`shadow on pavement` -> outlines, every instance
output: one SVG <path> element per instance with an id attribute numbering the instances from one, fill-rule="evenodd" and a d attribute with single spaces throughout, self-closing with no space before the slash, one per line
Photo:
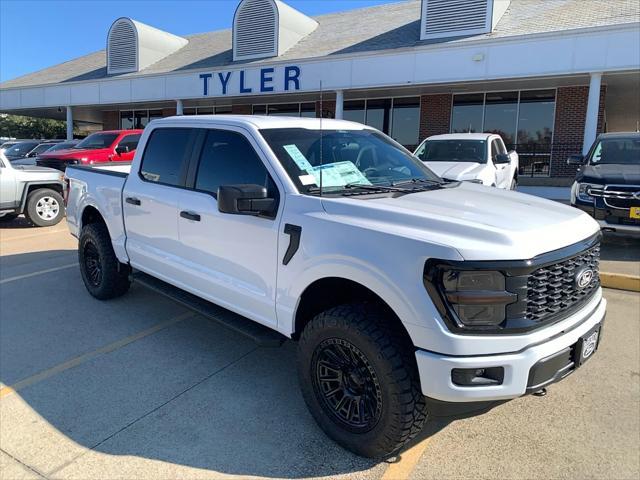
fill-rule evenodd
<path id="1" fill-rule="evenodd" d="M 56 429 L 54 436 L 42 434 L 33 439 L 55 459 L 65 448 L 66 438 L 93 451 L 119 456 L 133 456 L 234 475 L 293 478 L 361 472 L 375 467 L 379 462 L 354 456 L 327 438 L 312 419 L 298 389 L 294 341 L 277 348 L 260 348 L 244 337 L 195 314 L 144 337 L 89 358 L 28 385 L 2 400 L 4 444 L 15 445 L 25 434 L 22 401 L 47 422 L 36 428 Z M 76 267 L 3 284 L 0 293 L 0 381 L 8 386 L 95 351 L 184 314 L 184 308 L 138 285 L 122 298 L 105 302 L 96 301 L 85 290 Z M 34 263 L 69 252 L 57 250 L 1 257 L 5 264 Z M 439 420 L 429 425 L 416 441 L 422 440 L 447 426 L 451 420 Z M 62 444 L 49 440 L 63 435 Z"/>

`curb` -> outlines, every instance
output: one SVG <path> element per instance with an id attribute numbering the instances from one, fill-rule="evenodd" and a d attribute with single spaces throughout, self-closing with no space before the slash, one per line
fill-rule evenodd
<path id="1" fill-rule="evenodd" d="M 608 273 L 604 272 L 600 272 L 601 287 L 638 292 L 640 292 L 640 277 L 632 275 Z"/>

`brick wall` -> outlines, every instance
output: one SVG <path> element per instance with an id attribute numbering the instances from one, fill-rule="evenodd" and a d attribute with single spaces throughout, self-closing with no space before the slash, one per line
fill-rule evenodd
<path id="1" fill-rule="evenodd" d="M 567 165 L 566 161 L 569 155 L 582 153 L 589 91 L 589 86 L 558 87 L 556 99 L 556 111 L 553 140 L 553 148 L 550 169 L 550 176 L 554 177 L 563 176 L 574 176 L 576 172 L 576 167 Z M 604 130 L 604 110 L 606 90 L 606 86 L 602 85 L 600 96 L 600 108 L 598 114 L 598 134 Z"/>
<path id="2" fill-rule="evenodd" d="M 449 133 L 451 114 L 452 98 L 452 94 L 434 94 L 430 95 L 422 95 L 420 103 L 420 129 L 419 131 L 420 141 L 428 137 L 433 135 Z"/>

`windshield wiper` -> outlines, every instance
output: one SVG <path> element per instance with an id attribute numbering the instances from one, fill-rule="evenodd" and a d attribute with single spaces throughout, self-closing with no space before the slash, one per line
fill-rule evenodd
<path id="1" fill-rule="evenodd" d="M 400 182 L 395 182 L 391 185 L 398 186 L 412 184 L 425 183 L 436 186 L 440 186 L 443 182 L 437 180 L 433 180 L 424 178 L 414 178 Z"/>
<path id="2" fill-rule="evenodd" d="M 372 191 L 383 192 L 392 192 L 411 193 L 412 190 L 391 185 L 388 186 L 384 185 L 377 185 L 357 184 L 353 183 L 351 184 L 347 184 L 342 188 L 347 189 L 356 189 Z"/>

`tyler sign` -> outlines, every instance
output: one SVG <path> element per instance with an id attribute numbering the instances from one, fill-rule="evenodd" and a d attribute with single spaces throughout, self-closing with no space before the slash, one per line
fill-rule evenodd
<path id="1" fill-rule="evenodd" d="M 267 67 L 256 69 L 238 70 L 199 74 L 203 96 L 241 94 L 299 91 L 301 87 L 301 70 L 299 66 L 290 65 L 281 67 Z"/>

